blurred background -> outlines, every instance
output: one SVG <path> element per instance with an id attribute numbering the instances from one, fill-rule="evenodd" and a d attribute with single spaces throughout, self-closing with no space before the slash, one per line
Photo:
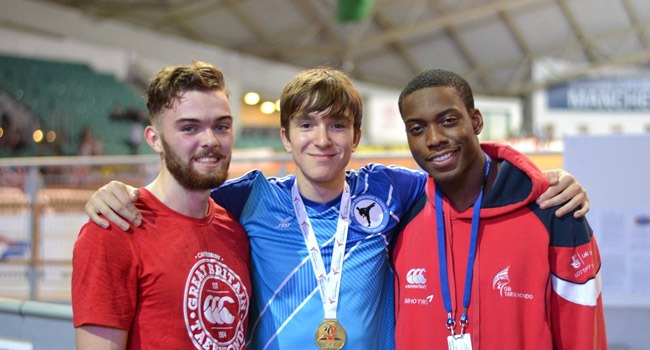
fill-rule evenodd
<path id="1" fill-rule="evenodd" d="M 236 139 L 230 178 L 237 177 L 256 167 L 271 177 L 293 172 L 293 167 L 280 142 L 278 100 L 285 83 L 303 69 L 324 65 L 342 69 L 351 76 L 364 98 L 363 138 L 350 166 L 357 169 L 370 161 L 418 168 L 410 156 L 396 102 L 400 90 L 412 76 L 430 67 L 456 71 L 469 80 L 485 120 L 481 141 L 505 142 L 527 154 L 542 169 L 563 167 L 573 173 L 588 190 L 592 205 L 588 218 L 598 239 L 603 260 L 603 291 L 610 349 L 648 349 L 650 317 L 650 191 L 645 174 L 650 171 L 650 2 L 641 0 L 83 0 L 0 0 L 0 325 L 0 349 L 71 349 L 74 345 L 70 303 L 71 252 L 78 230 L 87 220 L 82 208 L 94 190 L 115 179 L 139 186 L 149 183 L 159 168 L 158 158 L 141 137 L 148 118 L 142 95 L 150 77 L 164 66 L 200 60 L 215 64 L 225 72 L 236 122 Z"/>

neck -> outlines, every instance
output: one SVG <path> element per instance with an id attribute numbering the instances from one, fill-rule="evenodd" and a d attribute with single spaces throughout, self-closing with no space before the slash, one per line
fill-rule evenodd
<path id="1" fill-rule="evenodd" d="M 344 188 L 345 176 L 345 172 L 335 180 L 324 182 L 320 182 L 310 181 L 299 173 L 296 173 L 296 180 L 300 194 L 305 198 L 318 203 L 326 203 L 334 199 L 340 195 Z"/>
<path id="2" fill-rule="evenodd" d="M 439 186 L 444 195 L 448 198 L 453 207 L 460 212 L 464 211 L 473 206 L 477 199 L 483 185 L 484 177 L 485 156 L 481 151 L 480 161 L 475 162 L 471 169 L 468 169 L 462 177 L 452 183 L 436 182 L 436 185 Z M 493 159 L 483 192 L 486 194 L 496 178 L 498 171 L 498 164 Z"/>
<path id="3" fill-rule="evenodd" d="M 210 190 L 191 191 L 183 187 L 177 183 L 171 174 L 166 174 L 160 173 L 157 178 L 146 187 L 154 196 L 171 209 L 186 216 L 198 219 L 202 219 L 207 215 L 209 207 Z"/>

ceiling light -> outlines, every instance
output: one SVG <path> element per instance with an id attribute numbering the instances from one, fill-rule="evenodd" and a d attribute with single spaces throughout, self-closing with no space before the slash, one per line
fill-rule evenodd
<path id="1" fill-rule="evenodd" d="M 48 131 L 46 135 L 46 139 L 48 143 L 51 143 L 55 141 L 56 139 L 56 132 L 54 131 Z"/>
<path id="2" fill-rule="evenodd" d="M 244 102 L 248 105 L 256 105 L 260 100 L 260 95 L 254 92 L 249 92 L 244 95 Z"/>
<path id="3" fill-rule="evenodd" d="M 35 132 L 34 130 L 32 137 L 33 135 L 33 139 L 36 143 L 40 143 L 43 139 L 43 135 L 44 137 L 42 130 L 36 130 Z"/>
<path id="4" fill-rule="evenodd" d="M 264 101 L 260 106 L 260 111 L 265 114 L 272 114 L 275 110 L 275 105 L 274 103 L 269 101 Z"/>

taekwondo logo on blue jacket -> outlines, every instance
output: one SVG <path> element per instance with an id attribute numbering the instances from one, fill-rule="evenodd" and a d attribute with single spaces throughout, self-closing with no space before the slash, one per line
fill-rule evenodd
<path id="1" fill-rule="evenodd" d="M 369 195 L 363 195 L 356 198 L 352 204 L 352 208 L 355 227 L 364 231 L 371 233 L 381 232 L 386 228 L 389 216 L 387 205 L 376 197 Z"/>

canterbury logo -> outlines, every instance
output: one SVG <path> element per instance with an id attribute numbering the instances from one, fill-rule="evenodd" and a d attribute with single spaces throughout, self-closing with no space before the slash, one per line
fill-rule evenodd
<path id="1" fill-rule="evenodd" d="M 208 296 L 204 302 L 203 307 L 203 311 L 204 315 L 209 322 L 220 325 L 225 324 L 232 324 L 235 318 L 228 309 L 223 305 L 226 303 L 230 304 L 234 304 L 234 300 L 230 297 L 222 297 Z"/>
<path id="2" fill-rule="evenodd" d="M 409 284 L 425 284 L 427 281 L 424 275 L 424 273 L 427 271 L 423 268 L 416 268 L 408 271 L 407 276 L 406 274 L 406 279 Z"/>

